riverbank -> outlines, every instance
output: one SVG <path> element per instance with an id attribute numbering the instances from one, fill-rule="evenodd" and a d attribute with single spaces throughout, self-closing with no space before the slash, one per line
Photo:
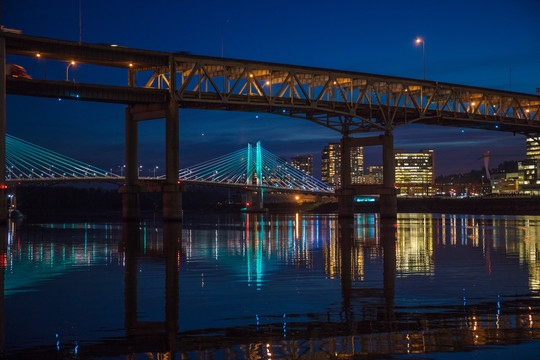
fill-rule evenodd
<path id="1" fill-rule="evenodd" d="M 466 214 L 505 215 L 540 215 L 540 197 L 491 197 L 457 198 L 427 197 L 425 198 L 398 198 L 397 205 L 399 213 L 443 213 Z M 357 203 L 354 207 L 356 212 L 364 213 L 379 212 L 379 203 L 376 201 L 371 203 Z M 333 213 L 337 212 L 337 203 L 327 203 L 315 206 L 308 211 L 318 213 Z"/>

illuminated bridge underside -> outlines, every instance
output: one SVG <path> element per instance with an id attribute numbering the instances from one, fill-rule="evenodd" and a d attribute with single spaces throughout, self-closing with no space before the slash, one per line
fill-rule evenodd
<path id="1" fill-rule="evenodd" d="M 289 116 L 305 118 L 338 131 L 360 132 L 381 131 L 413 123 L 476 128 L 525 133 L 537 133 L 540 129 L 539 112 L 540 100 L 538 96 L 435 82 L 339 71 L 247 62 L 238 62 L 209 59 L 199 59 L 189 63 L 187 59 L 177 59 L 177 67 L 180 71 L 181 85 L 176 93 L 178 103 L 185 107 L 269 112 Z M 160 74 L 150 79 L 146 86 L 156 85 L 157 79 L 166 75 Z"/>
<path id="2" fill-rule="evenodd" d="M 116 96 L 106 85 L 107 96 L 91 95 L 93 85 L 80 83 L 80 88 L 89 90 L 76 99 L 130 104 L 154 102 L 166 105 L 166 95 L 172 74 L 176 77 L 174 93 L 178 107 L 265 112 L 307 119 L 343 133 L 356 133 L 388 130 L 411 123 L 485 129 L 534 135 L 540 133 L 540 96 L 446 83 L 336 70 L 191 55 L 88 44 L 14 34 L 2 34 L 6 39 L 6 53 L 34 57 L 39 52 L 43 58 L 127 69 L 144 85 L 144 92 L 137 92 L 138 87 L 131 86 L 118 87 Z M 25 79 L 11 79 L 8 83 L 8 93 L 38 96 L 54 96 L 65 88 L 70 99 L 72 84 L 50 83 L 41 79 L 39 94 L 31 90 L 30 79 L 24 84 Z"/>

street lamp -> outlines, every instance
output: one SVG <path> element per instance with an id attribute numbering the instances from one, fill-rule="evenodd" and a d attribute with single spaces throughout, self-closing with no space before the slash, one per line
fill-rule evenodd
<path id="1" fill-rule="evenodd" d="M 423 78 L 425 81 L 425 41 L 423 38 L 417 37 L 415 41 L 417 45 L 422 44 L 423 56 Z"/>
<path id="2" fill-rule="evenodd" d="M 68 65 L 66 69 L 66 81 L 69 81 L 68 76 L 68 72 L 69 68 L 73 65 L 75 65 L 75 61 L 71 61 Z"/>
<path id="3" fill-rule="evenodd" d="M 222 23 L 221 30 L 221 58 L 223 58 L 224 54 L 224 28 L 226 23 L 230 23 L 228 22 L 231 20 L 227 19 Z"/>
<path id="4" fill-rule="evenodd" d="M 154 179 L 156 176 L 156 171 L 158 168 L 158 166 L 155 166 L 154 169 Z"/>

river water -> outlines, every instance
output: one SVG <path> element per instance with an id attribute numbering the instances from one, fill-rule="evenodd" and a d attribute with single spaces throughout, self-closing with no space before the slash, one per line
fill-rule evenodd
<path id="1" fill-rule="evenodd" d="M 377 214 L 360 214 L 350 221 L 339 221 L 336 216 L 303 214 L 277 215 L 236 214 L 232 215 L 186 215 L 182 225 L 148 221 L 137 223 L 49 223 L 14 225 L 0 231 L 0 276 L 4 302 L 0 302 L 0 348 L 5 359 L 317 359 L 350 358 L 442 359 L 537 358 L 540 350 L 540 216 L 483 216 L 427 214 L 400 214 L 396 222 L 381 221 Z"/>

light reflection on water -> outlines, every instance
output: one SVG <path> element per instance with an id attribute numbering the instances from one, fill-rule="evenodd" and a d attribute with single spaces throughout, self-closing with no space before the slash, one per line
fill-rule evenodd
<path id="1" fill-rule="evenodd" d="M 28 225 L 6 229 L 0 253 L 3 299 L 2 349 L 10 357 L 52 357 L 123 358 L 131 353 L 144 357 L 170 352 L 179 357 L 228 357 L 277 358 L 316 352 L 323 358 L 356 354 L 388 355 L 433 353 L 472 350 L 491 343 L 501 346 L 539 338 L 540 274 L 538 233 L 540 216 L 489 216 L 400 214 L 396 222 L 383 222 L 375 214 L 361 214 L 349 223 L 331 215 L 245 215 L 187 216 L 182 226 L 165 224 L 163 228 L 152 223 L 130 224 L 81 223 Z"/>

